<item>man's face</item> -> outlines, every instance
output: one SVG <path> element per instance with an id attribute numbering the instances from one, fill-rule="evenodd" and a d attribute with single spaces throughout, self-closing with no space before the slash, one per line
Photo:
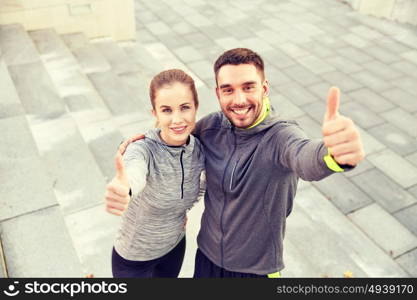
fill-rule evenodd
<path id="1" fill-rule="evenodd" d="M 220 68 L 217 77 L 217 84 L 216 93 L 222 110 L 225 115 L 234 126 L 241 128 L 245 128 L 253 124 L 259 115 L 262 107 L 262 102 L 263 96 L 268 94 L 269 89 L 267 80 L 264 80 L 254 65 L 250 64 L 242 64 L 238 65 L 225 65 Z"/>

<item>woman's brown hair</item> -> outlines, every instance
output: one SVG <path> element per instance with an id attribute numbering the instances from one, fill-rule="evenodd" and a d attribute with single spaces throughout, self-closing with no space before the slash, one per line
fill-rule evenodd
<path id="1" fill-rule="evenodd" d="M 189 87 L 192 93 L 195 106 L 197 108 L 199 103 L 194 81 L 191 77 L 183 71 L 179 69 L 172 69 L 166 70 L 161 72 L 155 76 L 152 80 L 150 84 L 150 88 L 149 92 L 150 94 L 150 98 L 152 105 L 153 109 L 155 109 L 155 100 L 158 90 L 162 88 L 167 85 L 171 85 L 177 82 L 185 85 Z"/>

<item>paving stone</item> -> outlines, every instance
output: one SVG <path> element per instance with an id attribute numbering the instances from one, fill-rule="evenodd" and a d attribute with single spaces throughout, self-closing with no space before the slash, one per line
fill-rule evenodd
<path id="1" fill-rule="evenodd" d="M 407 188 L 417 184 L 417 167 L 414 166 L 402 157 L 391 150 L 388 149 L 383 151 L 369 155 L 368 160 L 389 177 L 404 188 Z"/>
<path id="2" fill-rule="evenodd" d="M 357 128 L 359 131 L 360 135 L 363 145 L 366 156 L 367 155 L 378 152 L 382 150 L 386 149 L 386 146 L 383 144 L 370 134 L 369 134 L 367 130 L 364 130 L 355 124 Z"/>
<path id="3" fill-rule="evenodd" d="M 164 22 L 160 21 L 155 21 L 157 22 L 146 23 L 144 24 L 149 31 L 156 36 L 164 34 L 168 34 L 172 31 L 171 30 Z"/>
<path id="4" fill-rule="evenodd" d="M 0 100 L 1 98 L 0 105 L 0 119 L 3 118 L 11 117 L 24 114 L 24 110 L 21 103 L 18 95 L 12 80 L 9 74 L 8 69 L 4 61 L 0 59 Z"/>
<path id="5" fill-rule="evenodd" d="M 295 200 L 293 212 L 287 220 L 286 238 L 284 244 L 288 241 L 298 249 L 299 256 L 292 258 L 290 262 L 300 257 L 301 261 L 308 260 L 307 271 L 318 270 L 314 277 L 321 277 L 326 275 L 330 277 L 342 277 L 345 270 L 351 270 L 355 276 L 364 277 L 389 277 L 394 276 L 407 277 L 406 273 L 385 253 L 351 222 L 321 194 L 314 188 L 308 188 L 298 192 Z M 303 276 L 302 270 L 294 276 Z M 307 256 L 305 249 L 309 249 Z M 287 256 L 294 255 L 287 252 Z M 291 267 L 287 264 L 287 270 Z"/>
<path id="6" fill-rule="evenodd" d="M 379 46 L 374 46 L 370 47 L 366 47 L 366 53 L 379 61 L 383 63 L 388 64 L 400 61 L 401 57 L 389 51 L 384 49 Z"/>
<path id="7" fill-rule="evenodd" d="M 317 75 L 310 71 L 306 68 L 300 65 L 294 65 L 282 70 L 284 73 L 300 84 L 304 86 L 312 85 L 313 84 L 322 81 L 322 79 Z"/>
<path id="8" fill-rule="evenodd" d="M 417 137 L 417 118 L 411 114 L 401 108 L 397 108 L 383 113 L 380 115 L 389 122 L 405 132 L 409 135 L 413 137 Z"/>
<path id="9" fill-rule="evenodd" d="M 157 42 L 158 39 L 148 30 L 146 28 L 142 28 L 139 32 L 137 29 L 136 33 L 135 38 L 136 36 L 136 42 L 142 44 L 148 43 Z"/>
<path id="10" fill-rule="evenodd" d="M 48 176 L 40 158 L 38 151 L 27 122 L 24 116 L 17 116 L 0 120 L 0 127 L 2 134 L 2 141 L 0 149 L 1 180 L 2 184 L 2 196 L 0 199 L 0 204 L 2 208 L 0 211 L 0 220 L 8 219 L 20 215 L 42 208 L 57 204 L 52 188 L 53 184 L 53 180 Z M 22 183 L 26 185 L 22 189 Z"/>
<path id="11" fill-rule="evenodd" d="M 408 46 L 404 45 L 404 44 L 393 39 L 389 39 L 386 38 L 375 41 L 376 45 L 381 48 L 383 48 L 393 53 L 398 55 L 411 50 L 412 49 Z"/>
<path id="12" fill-rule="evenodd" d="M 407 75 L 412 77 L 417 78 L 417 66 L 414 64 L 407 61 L 402 61 L 389 65 L 393 68 Z"/>
<path id="13" fill-rule="evenodd" d="M 406 111 L 413 112 L 417 112 L 417 104 L 414 96 L 398 88 L 394 88 L 389 90 L 388 90 L 381 93 L 382 96 L 389 100 L 394 104 L 400 107 Z"/>
<path id="14" fill-rule="evenodd" d="M 352 33 L 348 33 L 348 34 L 341 36 L 342 39 L 352 46 L 353 46 L 360 49 L 369 47 L 370 43 L 370 42 L 364 39 L 357 35 Z"/>
<path id="15" fill-rule="evenodd" d="M 198 49 L 199 49 L 211 46 L 213 44 L 213 40 L 208 37 L 204 34 L 200 32 L 196 32 L 194 33 L 190 33 L 183 36 L 186 41 L 192 46 Z"/>
<path id="16" fill-rule="evenodd" d="M 87 37 L 82 33 L 71 33 L 67 34 L 62 34 L 61 37 L 62 39 L 69 49 L 73 50 L 85 47 L 89 42 Z"/>
<path id="17" fill-rule="evenodd" d="M 58 93 L 61 97 L 65 97 L 73 95 L 78 95 L 92 92 L 93 88 L 91 84 L 84 74 L 82 73 L 77 61 L 71 52 L 58 34 L 52 29 L 45 29 L 30 32 L 30 36 L 34 42 L 41 56 L 43 62 L 51 80 L 54 84 Z M 79 44 L 83 43 L 80 39 Z"/>
<path id="18" fill-rule="evenodd" d="M 80 132 L 88 145 L 104 177 L 106 182 L 110 181 L 115 175 L 114 158 L 119 145 L 123 138 L 120 132 L 117 128 L 117 124 L 112 120 L 103 120 L 99 121 L 91 122 L 80 127 Z"/>
<path id="19" fill-rule="evenodd" d="M 198 29 L 200 31 L 206 35 L 208 37 L 213 40 L 220 39 L 230 36 L 230 34 L 226 33 L 222 28 L 215 24 L 214 25 L 206 26 L 199 26 Z M 196 31 L 194 32 L 197 32 L 197 28 Z"/>
<path id="20" fill-rule="evenodd" d="M 334 56 L 332 57 L 328 57 L 324 60 L 328 63 L 332 65 L 340 71 L 343 72 L 348 75 L 354 73 L 361 71 L 363 69 L 362 66 L 354 62 L 349 59 L 342 56 Z"/>
<path id="21" fill-rule="evenodd" d="M 178 22 L 171 27 L 173 31 L 177 33 L 177 34 L 184 35 L 190 33 L 197 32 L 198 29 L 194 26 L 190 24 L 184 20 L 185 21 L 182 21 Z"/>
<path id="22" fill-rule="evenodd" d="M 204 59 L 203 55 L 197 50 L 193 47 L 188 45 L 173 50 L 173 51 L 178 58 L 185 63 L 189 63 L 195 61 L 201 60 Z"/>
<path id="23" fill-rule="evenodd" d="M 395 261 L 413 277 L 417 277 L 417 249 L 415 249 L 397 258 Z"/>
<path id="24" fill-rule="evenodd" d="M 47 277 L 51 278 L 64 277 L 83 277 L 81 266 L 64 222 L 63 217 L 58 206 L 51 207 L 9 220 L 1 223 L 2 233 L 2 241 L 8 272 L 10 277 Z"/>
<path id="25" fill-rule="evenodd" d="M 406 52 L 401 54 L 402 57 L 417 65 L 417 50 L 412 50 L 408 52 Z"/>
<path id="26" fill-rule="evenodd" d="M 199 100 L 199 106 L 197 114 L 197 117 L 200 118 L 210 113 L 215 112 L 220 110 L 219 104 L 214 89 L 209 89 L 208 87 L 204 86 L 199 86 L 201 87 L 197 87 L 197 89 Z"/>
<path id="27" fill-rule="evenodd" d="M 30 121 L 30 126 L 44 166 L 49 175 L 54 181 L 54 191 L 63 213 L 67 214 L 102 202 L 106 182 L 92 155 L 79 132 L 76 124 L 70 116 L 66 115 L 57 119 L 39 122 L 35 119 Z"/>
<path id="28" fill-rule="evenodd" d="M 113 71 L 117 74 L 135 72 L 139 71 L 139 66 L 130 60 L 128 56 L 124 50 L 116 43 L 112 41 L 104 41 L 106 42 L 95 43 L 95 45 L 100 52 L 105 58 L 109 63 Z"/>
<path id="29" fill-rule="evenodd" d="M 386 123 L 369 129 L 369 133 L 377 138 L 391 149 L 397 153 L 401 155 L 406 155 L 417 151 L 417 140 L 412 138 L 403 131 L 397 128 L 390 123 Z"/>
<path id="30" fill-rule="evenodd" d="M 343 103 L 340 107 L 340 112 L 344 115 L 350 118 L 361 127 L 364 129 L 368 129 L 369 128 L 386 122 L 383 119 L 366 107 L 356 102 L 351 101 L 347 103 Z"/>
<path id="31" fill-rule="evenodd" d="M 144 47 L 137 43 L 130 47 L 125 47 L 124 49 L 131 59 L 133 59 L 140 67 L 141 71 L 145 74 L 150 77 L 154 76 L 163 70 L 163 67 L 159 61 Z"/>
<path id="32" fill-rule="evenodd" d="M 347 178 L 351 178 L 359 174 L 365 173 L 364 172 L 375 168 L 375 166 L 367 160 L 365 156 L 365 159 L 364 159 L 361 161 L 359 163 L 356 167 L 349 171 L 343 173 Z"/>
<path id="33" fill-rule="evenodd" d="M 397 79 L 393 81 L 392 82 L 393 85 L 398 87 L 411 94 L 417 97 L 417 89 L 415 88 L 417 84 L 417 78 L 405 77 L 406 78 Z"/>
<path id="34" fill-rule="evenodd" d="M 290 66 L 294 66 L 296 63 L 293 59 L 285 54 L 279 50 L 275 50 L 273 51 L 266 51 L 266 52 L 262 54 L 262 57 L 265 61 L 281 70 L 281 69 L 286 68 Z M 268 68 L 268 66 L 265 67 Z"/>
<path id="35" fill-rule="evenodd" d="M 279 86 L 287 84 L 293 81 L 292 80 L 292 79 L 287 76 L 282 72 L 275 67 L 273 66 L 267 66 L 265 69 L 265 73 L 266 77 L 268 80 L 270 85 L 279 87 Z"/>
<path id="36" fill-rule="evenodd" d="M 357 103 L 363 104 L 373 111 L 377 113 L 379 113 L 395 108 L 393 104 L 371 90 L 365 87 L 355 91 L 350 92 L 349 95 L 352 99 L 354 101 Z"/>
<path id="37" fill-rule="evenodd" d="M 417 237 L 415 236 L 392 216 L 377 204 L 375 203 L 354 212 L 348 215 L 351 220 L 388 254 L 393 257 L 397 257 L 414 248 L 417 247 Z"/>
<path id="38" fill-rule="evenodd" d="M 373 168 L 356 176 L 351 177 L 351 179 L 357 186 L 368 194 L 373 200 L 384 208 L 387 212 L 392 213 L 411 205 L 417 203 L 417 199 L 415 198 L 383 173 L 377 169 Z"/>
<path id="39" fill-rule="evenodd" d="M 308 90 L 304 88 L 300 85 L 295 83 L 288 83 L 290 84 L 282 85 L 279 90 L 279 93 L 286 97 L 288 100 L 295 104 L 299 106 L 301 106 L 308 103 L 316 102 L 318 99 L 315 95 L 311 94 Z"/>
<path id="40" fill-rule="evenodd" d="M 9 66 L 9 70 L 11 77 L 14 82 L 17 91 L 22 104 L 27 114 L 32 114 L 37 115 L 40 117 L 51 117 L 60 115 L 66 112 L 64 103 L 60 98 L 49 76 L 41 62 L 37 62 L 35 63 L 25 64 Z"/>
<path id="41" fill-rule="evenodd" d="M 417 166 L 417 151 L 416 153 L 406 156 L 406 159 L 410 161 L 410 162 L 416 166 Z"/>
<path id="42" fill-rule="evenodd" d="M 365 71 L 362 71 L 352 75 L 353 78 L 358 82 L 372 90 L 378 93 L 388 90 L 388 89 L 392 88 L 392 86 L 389 81 L 388 83 L 387 81 L 382 79 L 374 74 L 368 71 L 364 70 Z"/>
<path id="43" fill-rule="evenodd" d="M 365 69 L 373 73 L 383 79 L 388 81 L 391 80 L 399 78 L 404 76 L 404 74 L 398 71 L 386 64 L 382 63 L 378 61 L 372 61 L 362 65 L 364 69 Z"/>
<path id="44" fill-rule="evenodd" d="M 234 24 L 222 27 L 223 32 L 227 34 L 222 37 L 233 37 L 239 40 L 249 39 L 254 37 L 254 35 L 252 31 L 245 25 L 240 24 L 238 23 L 234 23 Z M 263 43 L 265 43 L 264 40 Z"/>
<path id="45" fill-rule="evenodd" d="M 114 115 L 119 115 L 128 114 L 132 112 L 139 112 L 142 105 L 142 102 L 138 99 L 137 95 L 132 94 L 128 88 L 123 83 L 118 76 L 111 71 L 106 71 L 108 72 L 94 73 L 88 75 L 93 84 L 107 105 L 110 111 Z"/>
<path id="46" fill-rule="evenodd" d="M 322 180 L 317 182 L 313 182 L 313 185 L 317 188 L 339 209 L 345 214 L 347 214 L 351 212 L 361 208 L 373 202 L 366 194 L 359 189 L 347 178 L 340 174 L 334 174 Z"/>
<path id="47" fill-rule="evenodd" d="M 295 44 L 289 43 L 284 43 L 279 47 L 279 51 L 280 50 L 292 58 L 299 58 L 304 57 L 309 55 L 309 52 Z"/>
<path id="48" fill-rule="evenodd" d="M 111 69 L 109 62 L 105 58 L 98 50 L 94 44 L 87 44 L 86 46 L 72 50 L 72 51 L 78 62 L 83 72 L 87 74 L 92 73 L 99 72 L 103 72 L 107 71 Z"/>
<path id="49" fill-rule="evenodd" d="M 271 105 L 273 109 L 281 118 L 286 119 L 294 119 L 303 115 L 304 115 L 304 112 L 294 104 L 283 96 L 278 93 L 280 92 L 276 92 L 271 90 L 270 99 Z"/>
<path id="50" fill-rule="evenodd" d="M 200 60 L 195 62 L 189 63 L 187 65 L 191 70 L 193 72 L 201 79 L 205 81 L 208 80 L 214 80 L 213 69 L 213 64 L 206 60 Z"/>
<path id="51" fill-rule="evenodd" d="M 233 37 L 225 37 L 227 38 L 216 39 L 215 42 L 217 44 L 223 48 L 225 50 L 241 47 L 242 45 L 240 41 Z"/>
<path id="52" fill-rule="evenodd" d="M 304 130 L 308 138 L 313 139 L 322 139 L 322 133 L 321 124 L 317 122 L 308 116 L 306 115 L 302 115 L 300 116 L 295 118 L 295 119 L 303 130 Z M 285 114 L 285 110 L 281 113 Z M 278 108 L 278 112 L 280 112 L 279 110 Z"/>
<path id="53" fill-rule="evenodd" d="M 309 92 L 310 91 L 320 99 L 323 100 L 318 102 L 321 102 L 319 103 L 324 105 L 326 97 L 331 86 L 328 82 L 324 81 L 317 83 L 312 85 L 308 87 Z M 306 109 L 307 113 L 309 110 L 307 107 Z M 345 99 L 343 99 L 343 102 L 345 102 Z"/>
<path id="54" fill-rule="evenodd" d="M 309 43 L 303 44 L 300 46 L 307 50 L 313 55 L 316 57 L 321 58 L 325 58 L 334 55 L 334 52 L 327 47 L 320 43 L 314 42 Z"/>
<path id="55" fill-rule="evenodd" d="M 362 87 L 362 84 L 356 81 L 349 76 L 343 73 L 338 71 L 328 73 L 322 74 L 321 73 L 321 77 L 325 80 L 329 82 L 331 86 L 336 86 L 340 88 L 343 93 L 348 92 L 354 90 L 356 90 Z"/>
<path id="56" fill-rule="evenodd" d="M 65 222 L 73 242 L 74 247 L 80 260 L 84 274 L 94 274 L 95 277 L 112 277 L 111 264 L 111 255 L 114 242 L 115 236 L 120 227 L 121 218 L 110 214 L 106 212 L 103 204 L 66 216 Z"/>
<path id="57" fill-rule="evenodd" d="M 0 46 L 4 62 L 9 66 L 23 64 L 35 63 L 40 61 L 39 55 L 33 43 L 21 24 L 13 24 L 9 25 L 0 25 Z"/>
<path id="58" fill-rule="evenodd" d="M 399 221 L 405 226 L 412 232 L 416 235 L 417 235 L 417 224 L 415 220 L 416 220 L 417 214 L 417 205 L 415 204 L 414 204 L 393 214 L 395 218 Z M 414 199 L 417 199 L 415 196 Z"/>
<path id="59" fill-rule="evenodd" d="M 334 67 L 328 64 L 324 61 L 314 56 L 310 55 L 309 56 L 305 56 L 298 59 L 297 60 L 299 63 L 311 71 L 316 74 L 321 74 L 331 72 L 336 70 Z"/>
<path id="60" fill-rule="evenodd" d="M 349 28 L 350 31 L 365 39 L 370 40 L 377 40 L 383 37 L 383 35 L 377 31 L 370 28 L 366 26 L 362 25 L 359 25 Z"/>
<path id="61" fill-rule="evenodd" d="M 128 89 L 131 94 L 135 95 L 140 101 L 141 105 L 137 110 L 139 110 L 141 115 L 146 116 L 146 113 L 150 113 L 152 108 L 151 103 L 149 97 L 149 88 L 151 80 L 152 79 L 148 78 L 139 72 L 135 73 L 128 73 L 120 75 L 119 74 L 119 78 Z"/>
<path id="62" fill-rule="evenodd" d="M 188 44 L 188 42 L 184 39 L 182 35 L 179 34 L 169 33 L 170 34 L 166 34 L 158 36 L 158 41 L 156 42 L 159 42 L 163 44 L 168 48 L 172 50 L 183 47 L 183 46 Z"/>
<path id="63" fill-rule="evenodd" d="M 270 51 L 275 49 L 270 45 L 270 44 L 263 40 L 257 37 L 249 37 L 251 38 L 243 39 L 241 40 L 242 46 L 245 48 L 249 48 L 254 51 L 261 54 L 262 53 L 266 51 Z"/>
<path id="64" fill-rule="evenodd" d="M 371 61 L 374 59 L 372 57 L 366 54 L 362 50 L 351 47 L 346 47 L 348 48 L 344 48 L 336 49 L 336 50 L 339 54 L 352 61 L 358 64 L 360 64 Z"/>

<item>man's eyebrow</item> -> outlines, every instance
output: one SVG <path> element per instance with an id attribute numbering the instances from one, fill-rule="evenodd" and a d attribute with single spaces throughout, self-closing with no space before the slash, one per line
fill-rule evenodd
<path id="1" fill-rule="evenodd" d="M 245 82 L 241 85 L 252 85 L 256 84 L 256 81 L 248 81 L 246 82 Z"/>
<path id="2" fill-rule="evenodd" d="M 160 108 L 172 108 L 170 106 L 166 105 L 161 105 Z"/>
<path id="3" fill-rule="evenodd" d="M 220 84 L 220 89 L 231 87 L 231 84 L 222 84 L 221 86 Z"/>
<path id="4" fill-rule="evenodd" d="M 181 104 L 180 105 L 180 106 L 187 105 L 191 104 L 189 103 L 191 102 L 186 102 Z"/>

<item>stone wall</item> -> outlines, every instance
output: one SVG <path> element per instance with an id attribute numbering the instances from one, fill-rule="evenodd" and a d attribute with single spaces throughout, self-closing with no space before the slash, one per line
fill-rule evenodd
<path id="1" fill-rule="evenodd" d="M 417 25 L 417 0 L 343 0 L 350 4 L 354 9 L 366 14 L 385 18 L 403 23 L 407 23 Z"/>
<path id="2" fill-rule="evenodd" d="M 26 30 L 34 30 L 53 27 L 60 34 L 76 32 L 84 32 L 89 38 L 110 37 L 116 40 L 130 40 L 135 39 L 134 0 L 0 0 L 0 24 L 9 24 L 18 23 L 23 25 Z"/>

